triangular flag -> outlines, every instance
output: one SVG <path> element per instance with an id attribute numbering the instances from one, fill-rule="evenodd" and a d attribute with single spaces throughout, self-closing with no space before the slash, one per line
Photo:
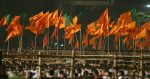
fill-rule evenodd
<path id="1" fill-rule="evenodd" d="M 79 45 L 78 39 L 75 45 L 75 49 L 76 49 L 80 46 Z"/>
<path id="2" fill-rule="evenodd" d="M 44 49 L 48 42 L 47 34 L 46 36 L 45 34 L 43 41 L 43 49 Z"/>
<path id="3" fill-rule="evenodd" d="M 3 17 L 0 21 L 0 26 L 3 26 L 9 23 L 10 21 L 10 14 L 8 15 Z"/>

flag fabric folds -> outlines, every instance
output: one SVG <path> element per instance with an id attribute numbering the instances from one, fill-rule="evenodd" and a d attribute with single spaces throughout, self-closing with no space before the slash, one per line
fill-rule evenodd
<path id="1" fill-rule="evenodd" d="M 8 32 L 7 36 L 5 40 L 6 41 L 13 37 L 20 36 L 22 33 L 22 25 L 20 23 L 20 16 L 15 16 L 12 20 L 8 26 L 6 30 Z"/>
<path id="2" fill-rule="evenodd" d="M 8 15 L 3 17 L 0 21 L 0 26 L 3 26 L 9 23 L 10 19 L 10 14 L 8 14 Z"/>
<path id="3" fill-rule="evenodd" d="M 51 12 L 43 12 L 43 11 L 36 14 L 29 18 L 29 24 L 24 28 L 27 30 L 31 31 L 36 37 L 45 33 L 45 30 L 50 31 L 51 27 L 55 29 L 47 34 L 51 36 L 48 36 L 45 34 L 43 40 L 43 49 L 45 48 L 48 43 L 48 41 L 53 39 L 55 37 L 58 42 L 58 38 L 60 38 L 60 35 L 58 35 L 59 30 L 64 32 L 64 35 L 62 36 L 64 40 L 68 40 L 68 45 L 71 45 L 76 49 L 80 47 L 82 48 L 79 44 L 81 44 L 83 47 L 83 48 L 85 48 L 88 46 L 94 48 L 94 49 L 99 48 L 104 48 L 104 49 L 112 42 L 106 41 L 112 38 L 114 43 L 117 47 L 119 46 L 123 47 L 122 45 L 124 45 L 124 47 L 130 49 L 134 49 L 139 48 L 139 49 L 148 48 L 150 47 L 150 45 L 147 44 L 150 43 L 150 21 L 140 23 L 136 9 L 134 9 L 121 13 L 118 19 L 116 20 L 112 20 L 109 15 L 109 11 L 108 8 L 106 8 L 99 18 L 94 21 L 92 21 L 85 27 L 87 28 L 82 31 L 81 32 L 82 27 L 81 29 L 82 25 L 79 22 L 79 17 L 77 16 L 72 17 L 66 13 L 64 13 L 61 11 L 56 10 Z M 0 27 L 8 25 L 6 30 L 7 34 L 7 36 L 5 40 L 5 42 L 14 37 L 19 37 L 22 33 L 22 27 L 21 22 L 23 25 L 22 19 L 20 24 L 20 16 L 13 16 L 15 17 L 11 18 L 10 14 L 8 14 L 0 19 Z M 79 42 L 77 38 L 79 38 L 79 30 L 80 32 L 80 39 L 81 37 L 80 43 Z M 107 45 L 102 45 L 104 44 L 109 44 Z M 34 46 L 31 47 L 34 48 Z M 83 35 L 82 33 L 83 31 Z"/>

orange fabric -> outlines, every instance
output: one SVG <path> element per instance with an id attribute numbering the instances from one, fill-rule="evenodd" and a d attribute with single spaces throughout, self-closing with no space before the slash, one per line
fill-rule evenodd
<path id="1" fill-rule="evenodd" d="M 128 41 L 129 43 L 129 37 L 126 36 L 123 41 L 124 46 Z"/>
<path id="2" fill-rule="evenodd" d="M 43 41 L 43 50 L 48 43 L 48 40 L 47 35 L 45 35 Z"/>
<path id="3" fill-rule="evenodd" d="M 84 48 L 87 46 L 88 46 L 88 35 L 84 35 L 83 38 L 82 44 Z"/>
<path id="4" fill-rule="evenodd" d="M 95 39 L 97 38 L 94 37 L 90 39 L 89 44 L 93 46 L 94 49 L 95 47 Z"/>
<path id="5" fill-rule="evenodd" d="M 103 29 L 103 35 L 106 36 L 107 36 L 109 31 L 110 25 L 110 18 L 108 14 L 108 7 L 103 13 L 98 20 L 97 24 L 95 25 L 99 28 L 97 29 L 101 28 L 102 31 Z M 99 34 L 99 36 L 100 36 L 100 35 Z"/>
<path id="6" fill-rule="evenodd" d="M 6 30 L 8 32 L 7 36 L 5 40 L 6 41 L 13 37 L 20 36 L 22 32 L 22 27 L 20 23 L 20 16 L 15 16 L 12 20 L 10 24 L 8 26 Z"/>
<path id="7" fill-rule="evenodd" d="M 140 30 L 139 34 L 136 35 L 136 39 L 139 39 L 144 38 L 142 39 L 147 39 L 149 36 L 146 29 L 141 29 L 143 30 Z"/>
<path id="8" fill-rule="evenodd" d="M 4 17 L 0 20 L 0 26 L 6 25 L 7 21 L 6 20 L 6 16 Z"/>
<path id="9" fill-rule="evenodd" d="M 96 29 L 96 27 L 95 22 L 91 22 L 88 26 L 87 24 L 87 28 L 86 32 L 91 35 L 93 35 L 95 33 Z"/>
<path id="10" fill-rule="evenodd" d="M 65 39 L 69 39 L 69 43 L 70 45 L 74 37 L 74 34 L 81 30 L 81 26 L 82 25 L 78 24 L 78 19 L 76 15 L 72 20 L 72 24 L 69 24 L 71 25 L 67 27 L 63 30 L 65 31 L 64 37 Z"/>
<path id="11" fill-rule="evenodd" d="M 80 46 L 79 45 L 78 39 L 75 45 L 75 49 L 76 49 Z"/>

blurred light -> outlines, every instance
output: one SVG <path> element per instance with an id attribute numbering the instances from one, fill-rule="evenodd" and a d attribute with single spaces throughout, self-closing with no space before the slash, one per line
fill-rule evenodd
<path id="1" fill-rule="evenodd" d="M 146 7 L 149 8 L 150 8 L 150 4 L 147 4 Z"/>
<path id="2" fill-rule="evenodd" d="M 63 44 L 61 44 L 61 47 L 63 47 Z"/>
<path id="3" fill-rule="evenodd" d="M 55 42 L 54 45 L 57 45 L 57 42 Z"/>

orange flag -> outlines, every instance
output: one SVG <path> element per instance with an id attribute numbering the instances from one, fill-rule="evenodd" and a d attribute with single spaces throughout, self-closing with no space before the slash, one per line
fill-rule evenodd
<path id="1" fill-rule="evenodd" d="M 122 26 L 123 24 L 123 26 L 132 22 L 132 18 L 131 13 L 129 10 L 128 12 L 122 13 L 118 19 L 117 24 L 118 22 L 118 26 Z M 122 21 L 124 21 L 123 23 L 122 25 Z"/>
<path id="2" fill-rule="evenodd" d="M 95 33 L 96 29 L 96 27 L 95 22 L 91 22 L 87 27 L 87 28 L 86 32 L 91 35 L 93 35 Z"/>
<path id="3" fill-rule="evenodd" d="M 71 36 L 70 34 L 69 43 L 67 44 L 71 44 L 74 37 L 74 34 L 72 34 Z"/>
<path id="4" fill-rule="evenodd" d="M 6 16 L 4 17 L 0 20 L 0 26 L 6 25 L 7 21 L 6 20 Z"/>
<path id="5" fill-rule="evenodd" d="M 22 25 L 20 23 L 20 16 L 15 16 L 12 20 L 10 24 L 8 26 L 6 30 L 8 32 L 7 36 L 5 40 L 5 42 L 11 38 L 13 37 L 20 36 L 22 32 Z"/>
<path id="6" fill-rule="evenodd" d="M 71 24 L 67 27 L 66 27 L 64 31 L 65 31 L 65 36 L 63 36 L 67 39 L 69 39 L 69 44 L 71 44 L 74 37 L 74 34 L 81 30 L 81 26 L 82 25 L 78 24 L 78 19 L 76 15 L 72 20 L 72 24 Z"/>
<path id="7" fill-rule="evenodd" d="M 129 37 L 126 36 L 123 41 L 124 46 L 128 41 L 129 43 Z"/>
<path id="8" fill-rule="evenodd" d="M 102 48 L 103 41 L 101 40 L 103 39 L 99 39 L 98 48 Z"/>
<path id="9" fill-rule="evenodd" d="M 108 8 L 106 8 L 106 9 L 103 13 L 98 20 L 98 21 L 96 25 L 99 29 L 100 27 L 102 31 L 103 29 L 103 33 L 106 37 L 107 36 L 109 31 L 110 25 L 110 18 L 108 14 Z"/>
<path id="10" fill-rule="evenodd" d="M 60 27 L 62 15 L 62 11 L 57 19 L 55 17 L 54 24 L 55 22 L 55 27 L 54 31 L 51 36 L 50 39 L 53 39 L 51 38 L 56 37 L 57 32 Z M 57 11 L 56 10 L 56 12 L 57 12 Z"/>
<path id="11" fill-rule="evenodd" d="M 144 28 L 147 29 L 149 32 L 150 28 L 150 21 L 146 22 L 141 26 L 143 30 Z"/>
<path id="12" fill-rule="evenodd" d="M 150 39 L 148 40 L 146 40 L 144 44 L 145 49 L 146 48 L 150 48 Z"/>
<path id="13" fill-rule="evenodd" d="M 87 34 L 83 36 L 83 39 L 82 44 L 84 48 L 87 46 L 88 46 L 88 35 Z"/>
<path id="14" fill-rule="evenodd" d="M 43 14 L 43 12 L 41 12 L 29 18 L 30 23 L 31 22 L 39 20 L 39 19 Z"/>
<path id="15" fill-rule="evenodd" d="M 146 29 L 142 29 L 139 34 L 136 35 L 136 39 L 141 39 L 139 38 L 147 39 L 149 37 L 148 33 Z"/>
<path id="16" fill-rule="evenodd" d="M 108 35 L 114 34 L 115 35 L 119 32 L 118 29 L 118 28 L 119 27 L 115 26 L 110 30 Z"/>
<path id="17" fill-rule="evenodd" d="M 47 35 L 45 35 L 43 41 L 43 50 L 48 43 L 48 40 Z"/>
<path id="18" fill-rule="evenodd" d="M 43 15 L 44 15 L 43 12 L 38 13 L 37 15 L 33 15 L 35 16 L 29 18 L 30 24 L 29 26 L 25 27 L 25 29 L 29 30 L 35 34 L 36 36 L 42 33 L 43 29 L 42 31 L 42 28 L 39 28 L 39 24 L 41 23 L 40 20 Z M 41 27 L 41 26 L 40 25 L 40 27 Z"/>
<path id="19" fill-rule="evenodd" d="M 134 22 L 130 22 L 132 23 L 127 24 L 125 28 L 126 32 L 127 31 L 133 30 L 136 26 L 136 23 Z"/>
<path id="20" fill-rule="evenodd" d="M 80 46 L 79 45 L 78 39 L 75 45 L 75 49 L 76 49 Z"/>
<path id="21" fill-rule="evenodd" d="M 92 45 L 92 46 L 95 50 L 96 47 L 95 40 L 97 38 L 94 37 L 90 39 L 89 44 Z"/>

